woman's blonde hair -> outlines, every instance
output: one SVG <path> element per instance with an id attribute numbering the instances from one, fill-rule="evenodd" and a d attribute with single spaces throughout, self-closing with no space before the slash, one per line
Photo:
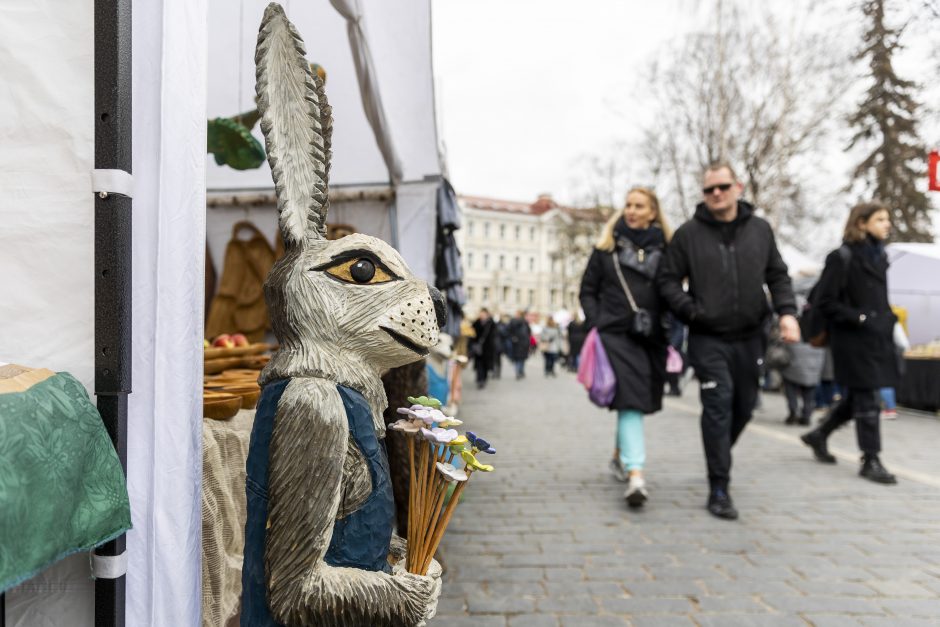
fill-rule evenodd
<path id="1" fill-rule="evenodd" d="M 880 211 L 888 211 L 890 217 L 890 212 L 886 206 L 878 202 L 872 202 L 868 203 L 861 203 L 853 207 L 851 210 L 844 229 L 843 241 L 847 243 L 863 241 L 866 237 L 867 233 L 859 227 L 859 222 L 866 222 L 876 213 Z"/>
<path id="2" fill-rule="evenodd" d="M 625 204 L 630 194 L 635 193 L 640 193 L 646 196 L 655 215 L 653 222 L 662 230 L 666 243 L 672 238 L 672 231 L 665 216 L 661 210 L 659 200 L 653 189 L 637 186 L 630 189 L 627 193 L 625 199 Z M 597 249 L 607 252 L 613 251 L 615 246 L 614 235 L 614 230 L 617 223 L 623 215 L 623 210 L 613 213 L 603 228 L 596 245 Z"/>

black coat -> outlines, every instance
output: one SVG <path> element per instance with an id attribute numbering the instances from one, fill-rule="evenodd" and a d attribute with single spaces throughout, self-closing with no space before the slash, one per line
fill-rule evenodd
<path id="1" fill-rule="evenodd" d="M 508 325 L 508 337 L 510 345 L 510 349 L 508 355 L 512 361 L 519 361 L 526 360 L 529 355 L 531 346 L 530 347 L 531 330 L 527 322 L 522 317 L 516 317 L 511 319 Z"/>
<path id="2" fill-rule="evenodd" d="M 582 321 L 573 320 L 569 324 L 566 331 L 568 336 L 569 352 L 570 355 L 578 355 L 582 349 L 588 330 L 587 325 Z"/>
<path id="3" fill-rule="evenodd" d="M 896 318 L 889 306 L 887 290 L 887 259 L 883 251 L 868 241 L 849 244 L 851 253 L 847 270 L 837 249 L 830 253 L 816 289 L 818 307 L 827 320 L 836 381 L 846 387 L 870 389 L 895 386 L 899 382 L 898 363 L 893 340 L 893 331 Z M 862 314 L 866 320 L 860 322 Z"/>
<path id="4" fill-rule="evenodd" d="M 621 263 L 621 269 L 638 307 L 649 311 L 654 321 L 654 336 L 649 339 L 634 338 L 629 333 L 633 312 L 615 270 L 611 253 L 594 249 L 581 282 L 580 301 L 585 314 L 587 328 L 597 328 L 617 381 L 616 393 L 609 407 L 616 410 L 634 409 L 647 414 L 661 410 L 665 374 L 666 346 L 664 332 L 660 323 L 661 301 L 656 289 L 655 274 L 650 278 Z M 621 244 L 617 243 L 617 252 L 621 252 Z"/>
<path id="5" fill-rule="evenodd" d="M 478 319 L 472 323 L 475 335 L 470 345 L 476 364 L 481 365 L 485 364 L 488 368 L 493 364 L 496 356 L 495 347 L 497 339 L 497 330 L 495 322 L 491 319 L 484 320 Z M 480 346 L 482 349 L 475 349 L 474 346 Z"/>
<path id="6" fill-rule="evenodd" d="M 796 313 L 796 304 L 787 268 L 777 248 L 772 230 L 767 222 L 753 214 L 753 206 L 743 201 L 738 201 L 738 218 L 730 223 L 717 222 L 703 203 L 697 207 L 694 217 L 679 228 L 670 243 L 659 279 L 660 289 L 673 312 L 690 327 L 690 333 L 699 333 L 734 339 L 752 337 L 760 333 L 771 313 L 764 290 L 765 283 L 771 292 L 774 308 L 780 315 Z M 682 282 L 688 277 L 689 292 L 683 291 Z"/>

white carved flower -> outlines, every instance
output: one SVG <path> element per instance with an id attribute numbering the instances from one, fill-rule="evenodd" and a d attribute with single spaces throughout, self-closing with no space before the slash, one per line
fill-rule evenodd
<path id="1" fill-rule="evenodd" d="M 467 480 L 468 476 L 465 470 L 457 468 L 453 465 L 448 463 L 443 463 L 437 462 L 436 466 L 438 470 L 445 478 L 449 482 L 462 482 Z"/>
<path id="2" fill-rule="evenodd" d="M 393 423 L 389 426 L 394 430 L 410 434 L 416 434 L 420 430 L 423 423 L 405 419 L 400 419 Z"/>
<path id="3" fill-rule="evenodd" d="M 457 438 L 459 434 L 456 430 L 450 429 L 445 429 L 438 427 L 430 429 L 421 428 L 421 432 L 425 439 L 432 443 L 446 444 Z"/>
<path id="4" fill-rule="evenodd" d="M 463 424 L 463 421 L 452 417 L 445 416 L 444 420 L 438 422 L 438 426 L 446 428 L 459 426 Z"/>

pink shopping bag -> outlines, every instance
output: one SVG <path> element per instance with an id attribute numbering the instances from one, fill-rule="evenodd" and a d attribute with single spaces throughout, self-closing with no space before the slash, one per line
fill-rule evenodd
<path id="1" fill-rule="evenodd" d="M 667 349 L 666 372 L 672 374 L 678 374 L 682 372 L 683 366 L 683 361 L 681 355 L 673 346 L 669 345 Z"/>
<path id="2" fill-rule="evenodd" d="M 595 404 L 602 407 L 608 407 L 616 392 L 616 378 L 596 328 L 590 331 L 586 339 L 581 354 L 581 363 L 579 367 L 578 379 L 588 390 L 590 400 Z"/>

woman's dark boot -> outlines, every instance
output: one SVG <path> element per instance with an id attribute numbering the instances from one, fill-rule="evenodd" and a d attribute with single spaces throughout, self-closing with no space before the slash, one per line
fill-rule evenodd
<path id="1" fill-rule="evenodd" d="M 860 476 L 864 477 L 874 482 L 884 484 L 896 484 L 897 480 L 895 476 L 887 471 L 881 463 L 877 455 L 871 454 L 865 454 L 862 458 L 862 466 L 859 472 Z"/>
<path id="2" fill-rule="evenodd" d="M 802 441 L 813 450 L 815 458 L 821 463 L 832 464 L 837 463 L 837 459 L 828 451 L 827 444 L 827 435 L 823 433 L 820 429 L 815 429 L 801 436 Z"/>

